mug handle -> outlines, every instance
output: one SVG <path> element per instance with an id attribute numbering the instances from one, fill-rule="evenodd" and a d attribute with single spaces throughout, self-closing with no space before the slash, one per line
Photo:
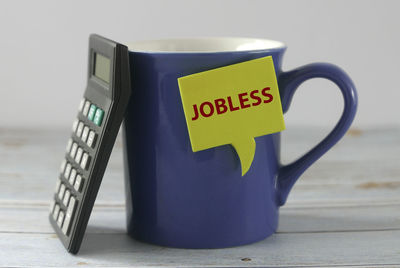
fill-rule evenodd
<path id="1" fill-rule="evenodd" d="M 336 84 L 340 89 L 344 99 L 344 109 L 339 121 L 330 133 L 319 143 L 313 148 L 301 157 L 288 165 L 281 165 L 278 172 L 277 181 L 277 202 L 279 206 L 284 205 L 287 199 L 289 193 L 295 183 L 303 172 L 340 140 L 349 128 L 355 116 L 358 101 L 356 89 L 350 77 L 341 69 L 333 64 L 323 63 L 314 63 L 300 67 L 288 72 L 283 72 L 278 76 L 278 81 L 281 97 L 282 106 L 284 114 L 288 110 L 293 96 L 298 87 L 305 81 L 312 78 L 325 78 Z"/>

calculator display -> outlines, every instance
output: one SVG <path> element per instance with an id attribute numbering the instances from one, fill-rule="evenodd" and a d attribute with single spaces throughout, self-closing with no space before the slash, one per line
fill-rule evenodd
<path id="1" fill-rule="evenodd" d="M 123 45 L 97 35 L 91 35 L 89 41 L 88 79 L 86 89 L 80 103 L 78 113 L 72 127 L 72 132 L 68 141 L 56 183 L 56 187 L 50 209 L 49 219 L 58 236 L 68 251 L 75 254 L 79 250 L 86 228 L 112 149 L 126 110 L 131 92 L 129 70 L 129 56 L 127 47 Z"/>
<path id="2" fill-rule="evenodd" d="M 98 78 L 102 80 L 107 83 L 111 82 L 110 81 L 110 68 L 111 62 L 110 64 L 110 59 L 98 53 L 94 53 L 94 75 Z"/>

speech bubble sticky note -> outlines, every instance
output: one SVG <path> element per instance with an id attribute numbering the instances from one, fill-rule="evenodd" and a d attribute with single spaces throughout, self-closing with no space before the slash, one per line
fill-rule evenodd
<path id="1" fill-rule="evenodd" d="M 198 73 L 178 78 L 178 82 L 192 148 L 194 152 L 226 144 L 232 144 L 238 154 L 241 164 L 242 176 L 248 172 L 253 160 L 256 146 L 254 137 L 261 136 L 281 131 L 285 128 L 277 81 L 272 57 L 269 56 Z"/>

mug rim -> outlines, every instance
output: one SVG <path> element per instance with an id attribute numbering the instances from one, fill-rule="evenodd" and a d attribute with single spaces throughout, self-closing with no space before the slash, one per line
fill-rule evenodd
<path id="1" fill-rule="evenodd" d="M 195 37 L 191 38 L 171 38 L 163 39 L 145 40 L 130 42 L 126 44 L 130 52 L 147 53 L 181 54 L 190 53 L 188 54 L 198 53 L 202 54 L 209 53 L 227 53 L 257 51 L 268 51 L 285 49 L 286 45 L 282 42 L 269 39 L 246 37 Z"/>

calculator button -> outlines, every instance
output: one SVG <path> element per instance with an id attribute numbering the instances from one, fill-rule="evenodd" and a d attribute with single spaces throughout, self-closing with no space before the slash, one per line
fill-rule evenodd
<path id="1" fill-rule="evenodd" d="M 75 181 L 74 187 L 76 191 L 80 192 L 82 188 L 83 182 L 84 181 L 82 177 L 80 177 L 82 176 L 78 174 Z"/>
<path id="2" fill-rule="evenodd" d="M 67 161 L 65 160 L 67 159 L 63 159 L 63 160 L 60 166 L 60 172 L 63 173 L 66 166 Z"/>
<path id="3" fill-rule="evenodd" d="M 69 199 L 71 194 L 69 190 L 66 190 L 64 196 L 63 200 L 63 204 L 66 206 L 68 206 Z"/>
<path id="4" fill-rule="evenodd" d="M 88 101 L 86 101 L 82 112 L 84 116 L 87 116 L 88 113 L 90 108 L 91 103 Z"/>
<path id="5" fill-rule="evenodd" d="M 53 213 L 53 219 L 56 220 L 57 220 L 60 209 L 60 206 L 57 204 L 56 203 Z"/>
<path id="6" fill-rule="evenodd" d="M 75 197 L 73 196 L 71 196 L 69 204 L 67 210 L 66 214 L 68 215 L 72 215 L 75 209 L 75 206 L 77 202 Z"/>
<path id="7" fill-rule="evenodd" d="M 89 134 L 89 130 L 90 130 L 88 126 L 85 126 L 82 133 L 81 140 L 84 142 L 86 142 L 87 139 Z"/>
<path id="8" fill-rule="evenodd" d="M 54 210 L 56 204 L 57 203 L 53 200 L 50 205 L 50 213 L 52 214 Z"/>
<path id="9" fill-rule="evenodd" d="M 90 160 L 89 155 L 86 153 L 84 153 L 82 157 L 82 159 L 80 165 L 82 169 L 86 170 L 88 168 Z"/>
<path id="10" fill-rule="evenodd" d="M 67 165 L 67 160 L 63 159 L 62 163 L 61 161 L 60 169 L 60 173 L 63 173 L 66 165 Z"/>
<path id="11" fill-rule="evenodd" d="M 87 169 L 89 162 L 89 157 L 88 153 L 84 153 L 81 160 L 80 165 L 82 169 Z"/>
<path id="12" fill-rule="evenodd" d="M 68 141 L 66 148 L 66 150 L 68 153 L 71 149 L 73 142 L 74 141 L 70 138 Z"/>
<path id="13" fill-rule="evenodd" d="M 64 195 L 66 188 L 67 187 L 63 184 L 61 184 L 60 189 L 58 193 L 58 196 L 60 200 L 63 200 Z"/>
<path id="14" fill-rule="evenodd" d="M 66 214 L 63 225 L 62 230 L 62 231 L 64 234 L 65 235 L 69 235 L 70 225 L 71 220 L 71 216 L 70 216 L 67 214 Z"/>
<path id="15" fill-rule="evenodd" d="M 66 190 L 64 196 L 63 200 L 63 204 L 66 206 L 68 206 L 68 204 L 71 194 L 69 190 Z"/>
<path id="16" fill-rule="evenodd" d="M 78 147 L 78 144 L 77 143 L 73 143 L 70 153 L 71 158 L 74 158 Z"/>
<path id="17" fill-rule="evenodd" d="M 79 137 L 81 137 L 84 125 L 83 122 L 79 122 L 76 132 L 76 135 Z"/>
<path id="18" fill-rule="evenodd" d="M 76 169 L 72 168 L 69 178 L 69 183 L 72 185 L 74 185 L 75 180 L 77 172 Z"/>
<path id="19" fill-rule="evenodd" d="M 73 123 L 72 127 L 72 131 L 75 132 L 76 132 L 76 131 L 79 121 L 77 118 Z"/>
<path id="20" fill-rule="evenodd" d="M 92 104 L 90 107 L 89 111 L 87 116 L 90 121 L 93 121 L 96 111 L 97 108 L 96 105 Z"/>
<path id="21" fill-rule="evenodd" d="M 63 222 L 62 232 L 66 235 L 70 234 L 69 233 L 70 228 L 70 223 L 74 213 L 75 212 L 76 200 L 73 196 L 71 196 L 67 211 L 65 215 L 64 224 Z"/>
<path id="22" fill-rule="evenodd" d="M 61 180 L 58 180 L 56 185 L 55 192 L 58 193 L 61 183 Z"/>
<path id="23" fill-rule="evenodd" d="M 62 211 L 60 211 L 58 217 L 57 221 L 57 225 L 61 228 L 64 218 L 64 212 Z"/>
<path id="24" fill-rule="evenodd" d="M 72 167 L 70 163 L 69 162 L 66 166 L 64 173 L 64 177 L 67 179 L 69 179 L 70 174 L 71 170 Z"/>
<path id="25" fill-rule="evenodd" d="M 82 112 L 85 102 L 85 101 L 84 97 L 80 102 L 79 107 L 79 112 Z"/>
<path id="26" fill-rule="evenodd" d="M 101 109 L 99 107 L 96 111 L 93 121 L 96 125 L 100 126 L 102 122 L 104 114 L 104 111 Z"/>
<path id="27" fill-rule="evenodd" d="M 83 152 L 83 149 L 79 147 L 76 154 L 75 159 L 76 162 L 79 163 L 80 163 Z"/>
<path id="28" fill-rule="evenodd" d="M 87 145 L 92 148 L 95 146 L 96 138 L 96 133 L 94 131 L 90 131 L 87 142 Z"/>

